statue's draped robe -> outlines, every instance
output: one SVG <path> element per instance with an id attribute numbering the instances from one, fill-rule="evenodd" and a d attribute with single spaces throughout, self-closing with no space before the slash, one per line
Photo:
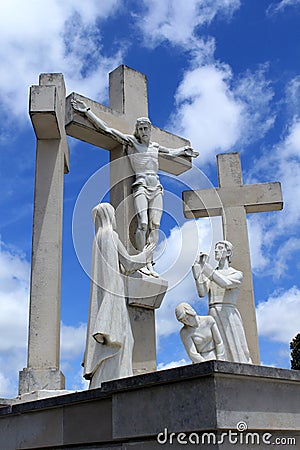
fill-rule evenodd
<path id="1" fill-rule="evenodd" d="M 224 270 L 217 269 L 217 272 L 227 280 L 228 284 L 227 288 L 220 287 L 215 281 L 208 280 L 203 284 L 209 299 L 209 310 L 208 314 L 214 317 L 221 335 L 224 344 L 225 354 L 225 360 L 233 362 L 248 363 L 252 363 L 246 339 L 241 316 L 237 308 L 237 304 L 239 293 L 239 288 L 243 279 L 243 273 L 231 267 Z"/>
<path id="2" fill-rule="evenodd" d="M 142 266 L 142 264 L 132 261 L 119 240 L 117 233 L 113 230 L 114 222 L 114 208 L 109 204 L 99 204 L 93 211 L 96 232 L 93 247 L 92 278 L 91 282 L 89 316 L 86 345 L 84 360 L 84 377 L 90 380 L 90 388 L 99 387 L 102 382 L 132 375 L 132 354 L 134 341 L 125 299 L 124 284 L 120 270 L 120 261 L 125 268 L 129 272 Z M 119 254 L 120 245 L 123 251 Z"/>

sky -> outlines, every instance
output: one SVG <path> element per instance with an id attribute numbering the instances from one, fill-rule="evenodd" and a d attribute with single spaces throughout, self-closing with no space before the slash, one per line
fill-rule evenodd
<path id="1" fill-rule="evenodd" d="M 256 308 L 262 364 L 290 369 L 289 341 L 300 331 L 299 231 L 300 165 L 300 0 L 122 0 L 64 0 L 51 0 L 47 2 L 12 0 L 1 7 L 0 49 L 1 65 L 0 80 L 1 124 L 0 147 L 1 193 L 0 272 L 0 397 L 15 397 L 18 389 L 18 372 L 27 366 L 27 336 L 36 140 L 28 113 L 29 86 L 38 84 L 39 73 L 56 72 L 64 74 L 68 94 L 74 91 L 108 105 L 108 74 L 122 63 L 147 75 L 150 119 L 157 126 L 189 139 L 199 154 L 192 170 L 177 178 L 161 172 L 165 195 L 156 270 L 168 278 L 170 288 L 156 316 L 158 369 L 190 363 L 179 337 L 180 324 L 175 320 L 174 307 L 182 301 L 191 303 L 199 314 L 207 314 L 207 300 L 198 298 L 190 270 L 196 252 L 200 249 L 209 252 L 220 233 L 220 220 L 200 219 L 196 221 L 184 219 L 181 201 L 181 190 L 217 186 L 216 154 L 240 151 L 244 183 L 281 182 L 284 202 L 284 211 L 248 215 L 248 223 Z M 93 227 L 90 213 L 83 217 L 80 207 L 89 188 L 94 185 L 93 198 L 107 201 L 109 186 L 107 152 L 69 137 L 71 157 L 70 173 L 65 176 L 61 313 L 61 369 L 66 377 L 66 387 L 71 390 L 87 388 L 82 376 L 81 363 L 84 350 L 90 286 L 87 266 L 91 251 Z M 86 226 L 78 239 L 75 231 L 81 219 Z M 97 179 L 100 175 L 102 188 L 97 192 Z M 80 245 L 85 248 L 85 255 L 81 254 Z"/>

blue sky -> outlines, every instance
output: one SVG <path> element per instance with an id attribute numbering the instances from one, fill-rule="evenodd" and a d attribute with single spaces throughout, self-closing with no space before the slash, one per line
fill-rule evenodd
<path id="1" fill-rule="evenodd" d="M 213 241 L 219 234 L 220 221 L 200 220 L 196 222 L 183 219 L 180 197 L 184 182 L 193 188 L 217 183 L 215 154 L 232 151 L 241 151 L 244 183 L 281 181 L 284 199 L 284 211 L 249 215 L 248 220 L 261 354 L 263 364 L 289 368 L 289 342 L 299 331 L 300 304 L 299 261 L 300 239 L 299 235 L 300 159 L 300 0 L 142 0 L 66 1 L 50 0 L 46 3 L 30 1 L 12 0 L 2 6 L 0 91 L 1 110 L 0 165 L 1 174 L 0 293 L 0 397 L 8 397 L 17 395 L 18 371 L 26 366 L 27 328 L 35 158 L 35 137 L 28 114 L 28 88 L 37 83 L 41 72 L 60 72 L 64 74 L 68 93 L 75 91 L 107 105 L 108 73 L 120 64 L 125 64 L 147 75 L 149 94 L 149 115 L 155 125 L 188 138 L 200 153 L 193 170 L 181 177 L 181 182 L 162 173 L 161 178 L 166 191 L 165 202 L 166 213 L 162 220 L 161 247 L 157 268 L 164 272 L 170 261 L 175 264 L 169 281 L 172 287 L 157 315 L 158 353 L 159 367 L 168 367 L 184 363 L 188 360 L 178 336 L 179 326 L 174 317 L 174 307 L 181 301 L 191 302 L 199 313 L 206 313 L 207 302 L 198 298 L 189 270 L 196 238 L 201 249 L 210 250 Z M 83 355 L 89 296 L 89 279 L 82 267 L 82 256 L 77 257 L 72 236 L 73 212 L 81 191 L 89 186 L 92 175 L 108 163 L 108 153 L 70 138 L 71 170 L 65 178 L 63 253 L 62 312 L 62 341 L 61 364 L 69 389 L 83 389 L 80 362 Z M 90 215 L 86 219 L 87 243 L 92 234 L 92 223 Z M 182 255 L 179 250 L 183 244 L 186 252 Z"/>

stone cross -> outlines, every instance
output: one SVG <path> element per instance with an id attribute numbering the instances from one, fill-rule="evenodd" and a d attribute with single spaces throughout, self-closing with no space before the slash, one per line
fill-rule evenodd
<path id="1" fill-rule="evenodd" d="M 30 303 L 30 317 L 27 368 L 20 372 L 19 387 L 19 394 L 42 389 L 64 389 L 64 377 L 59 368 L 60 338 L 60 301 L 63 196 L 64 172 L 68 172 L 69 158 L 66 134 L 110 151 L 110 200 L 116 211 L 118 232 L 123 243 L 130 249 L 130 237 L 129 230 L 130 220 L 133 216 L 133 204 L 124 200 L 131 194 L 132 172 L 129 161 L 121 156 L 126 156 L 125 148 L 97 130 L 86 118 L 74 111 L 71 105 L 71 99 L 82 99 L 97 115 L 111 126 L 131 135 L 137 117 L 148 116 L 148 102 L 146 77 L 142 74 L 122 65 L 109 74 L 109 107 L 103 105 L 74 93 L 65 98 L 65 86 L 62 74 L 44 74 L 40 76 L 39 86 L 32 86 L 30 96 L 30 114 L 37 139 L 37 152 L 34 211 L 32 263 Z M 135 305 L 135 299 L 129 299 L 129 309 L 135 341 L 133 364 L 134 372 L 156 370 L 155 328 L 154 309 L 164 294 L 167 286 L 162 284 L 156 288 L 157 280 L 151 280 L 136 280 L 133 291 L 140 291 L 140 285 L 150 284 L 148 291 L 155 291 L 156 298 L 146 309 Z M 167 155 L 162 155 L 159 160 L 161 169 L 173 174 L 179 174 L 191 168 L 190 158 L 185 157 L 171 158 Z M 164 146 L 174 148 L 188 145 L 189 141 L 152 126 L 152 140 L 157 141 Z"/>
<path id="2" fill-rule="evenodd" d="M 69 161 L 69 152 L 65 130 L 65 86 L 63 76 L 59 74 L 41 74 L 39 81 L 39 86 L 32 86 L 30 93 L 30 115 L 37 138 L 33 231 L 30 298 L 30 316 L 28 350 L 28 366 L 20 372 L 19 381 L 19 394 L 40 390 L 64 389 L 64 377 L 59 369 L 60 355 L 60 301 L 62 246 L 62 223 L 64 172 L 68 173 Z"/>
<path id="3" fill-rule="evenodd" d="M 248 344 L 253 363 L 259 364 L 260 360 L 253 290 L 253 285 L 246 215 L 248 213 L 282 210 L 283 206 L 281 187 L 279 182 L 247 185 L 243 185 L 240 157 L 239 153 L 217 154 L 219 187 L 200 190 L 183 192 L 184 214 L 187 218 L 198 218 L 222 215 L 222 221 L 224 238 L 233 244 L 234 252 L 232 266 L 244 273 L 244 277 L 239 296 L 238 308 L 241 314 Z"/>

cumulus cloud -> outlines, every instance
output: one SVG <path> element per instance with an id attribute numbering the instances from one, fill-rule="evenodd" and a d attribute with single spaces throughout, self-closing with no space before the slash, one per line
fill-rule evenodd
<path id="1" fill-rule="evenodd" d="M 249 240 L 252 270 L 255 272 L 265 270 L 269 263 L 268 257 L 266 256 L 264 244 L 265 243 L 264 238 L 265 236 L 264 223 L 262 219 L 252 215 L 247 220 Z"/>
<path id="2" fill-rule="evenodd" d="M 259 335 L 270 339 L 271 340 L 288 344 L 295 335 L 299 333 L 300 301 L 300 290 L 295 286 L 286 291 L 275 293 L 265 302 L 260 302 L 257 307 L 257 319 Z"/>
<path id="3" fill-rule="evenodd" d="M 108 71 L 113 69 L 121 60 L 120 50 L 110 57 L 104 57 L 99 24 L 102 20 L 115 13 L 120 3 L 120 0 L 109 0 L 100 5 L 96 0 L 88 0 L 84 3 L 78 0 L 70 0 L 62 2 L 58 0 L 50 0 L 45 4 L 41 2 L 23 2 L 19 0 L 13 0 L 2 6 L 1 13 L 2 25 L 0 31 L 1 46 L 0 53 L 1 60 L 0 91 L 0 100 L 5 107 L 9 107 L 9 113 L 24 117 L 28 113 L 25 109 L 27 104 L 28 87 L 32 84 L 38 84 L 38 74 L 42 72 L 63 72 L 66 78 L 68 90 L 82 91 L 87 95 L 98 95 L 103 96 L 106 88 Z"/>
<path id="4" fill-rule="evenodd" d="M 0 397 L 12 396 L 17 394 L 17 387 L 18 371 L 23 368 L 26 360 L 27 336 L 28 314 L 28 291 L 30 266 L 24 255 L 16 249 L 1 242 L 0 243 L 0 335 L 2 338 L 0 342 Z"/>
<path id="5" fill-rule="evenodd" d="M 286 87 L 285 98 L 285 103 L 288 111 L 291 117 L 298 116 L 300 111 L 300 76 L 296 76 L 289 81 Z"/>
<path id="6" fill-rule="evenodd" d="M 167 0 L 163 1 L 155 0 L 144 0 L 143 5 L 146 9 L 145 14 L 143 8 L 143 16 L 140 21 L 140 25 L 145 37 L 145 44 L 151 47 L 155 47 L 165 41 L 175 45 L 179 45 L 184 47 L 189 46 L 189 48 L 197 46 L 197 40 L 195 36 L 195 30 L 199 27 L 210 24 L 214 19 L 217 16 L 227 19 L 231 18 L 233 14 L 240 6 L 240 0 L 191 0 L 187 2 L 184 0 Z"/>
<path id="7" fill-rule="evenodd" d="M 183 0 L 168 0 L 163 2 L 155 0 L 145 2 L 146 10 L 140 18 L 140 25 L 144 38 L 144 45 L 154 48 L 164 43 L 182 48 L 190 54 L 190 68 L 186 70 L 176 93 L 176 107 L 170 119 L 168 126 L 173 132 L 189 137 L 194 147 L 201 149 L 201 157 L 198 161 L 202 164 L 212 160 L 212 156 L 217 153 L 240 148 L 263 137 L 274 124 L 275 115 L 271 108 L 272 99 L 274 94 L 266 77 L 267 67 L 261 65 L 255 72 L 248 71 L 235 78 L 229 65 L 216 61 L 214 55 L 216 45 L 214 37 L 201 34 L 202 27 L 210 25 L 216 17 L 230 20 L 242 3 L 238 0 L 215 1 L 194 0 L 187 2 Z"/>
<path id="8" fill-rule="evenodd" d="M 29 288 L 30 264 L 26 259 L 24 254 L 17 249 L 0 241 L 0 334 L 1 338 L 0 343 L 0 397 L 16 397 L 18 389 L 18 375 L 19 371 L 26 367 L 27 347 L 28 316 L 29 314 Z M 79 356 L 83 355 L 85 343 L 86 324 L 71 326 L 62 324 L 61 329 L 61 347 L 62 365 L 73 360 Z"/>
<path id="9" fill-rule="evenodd" d="M 271 148 L 266 150 L 261 157 L 256 160 L 252 171 L 248 171 L 248 177 L 247 182 L 274 181 L 281 181 L 284 206 L 283 211 L 276 212 L 269 214 L 253 216 L 249 219 L 250 239 L 255 265 L 256 273 L 262 270 L 264 271 L 270 260 L 272 260 L 272 266 L 269 270 L 275 277 L 279 277 L 287 273 L 287 263 L 298 251 L 299 245 L 297 236 L 300 217 L 300 211 L 296 199 L 300 197 L 300 181 L 299 177 L 294 175 L 300 172 L 300 120 L 298 115 L 294 115 L 281 140 Z M 269 178 L 270 170 L 272 174 L 272 179 Z M 280 240 L 280 247 L 277 246 Z"/>
<path id="10" fill-rule="evenodd" d="M 170 118 L 170 128 L 177 133 L 189 137 L 194 147 L 199 149 L 201 154 L 196 163 L 203 164 L 213 160 L 213 156 L 218 153 L 233 150 L 244 146 L 263 137 L 272 126 L 276 117 L 271 111 L 271 104 L 274 93 L 266 76 L 266 67 L 260 67 L 254 72 L 248 71 L 240 75 L 235 81 L 232 71 L 228 65 L 216 63 L 211 64 L 194 66 L 185 72 L 183 79 L 176 92 L 176 109 Z"/>
<path id="11" fill-rule="evenodd" d="M 0 340 L 0 351 L 5 352 L 13 348 L 20 348 L 25 349 L 27 341 L 28 305 L 28 292 L 30 267 L 23 254 L 16 249 L 8 246 L 1 242 L 0 245 L 0 308 L 1 312 L 0 321 L 0 335 L 6 338 Z"/>
<path id="12" fill-rule="evenodd" d="M 189 137 L 195 148 L 201 149 L 201 160 L 202 164 L 206 162 L 211 158 L 212 154 L 223 151 L 228 151 L 236 142 L 240 138 L 241 118 L 243 111 L 243 107 L 241 103 L 235 100 L 234 96 L 230 90 L 228 84 L 232 75 L 228 66 L 217 67 L 213 65 L 209 65 L 187 71 L 177 91 L 176 95 L 177 109 L 174 113 L 171 119 L 171 127 L 181 134 Z"/>
<path id="13" fill-rule="evenodd" d="M 86 331 L 86 324 L 79 324 L 78 326 L 74 326 L 66 325 L 62 322 L 61 329 L 61 357 L 63 361 L 68 361 L 83 355 L 85 347 Z"/>
<path id="14" fill-rule="evenodd" d="M 242 126 L 240 141 L 243 145 L 253 142 L 265 136 L 265 135 L 274 124 L 276 116 L 274 110 L 274 106 L 272 102 L 274 96 L 274 92 L 270 81 L 267 77 L 268 69 L 268 64 L 260 65 L 257 70 L 253 71 L 248 70 L 240 75 L 234 83 L 233 91 L 235 98 L 239 100 L 243 105 Z"/>

